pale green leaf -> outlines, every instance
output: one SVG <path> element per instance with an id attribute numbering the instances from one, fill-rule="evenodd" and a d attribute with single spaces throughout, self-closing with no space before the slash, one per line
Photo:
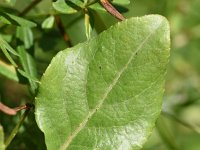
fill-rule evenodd
<path id="1" fill-rule="evenodd" d="M 33 42 L 34 38 L 33 40 L 33 34 L 31 28 L 27 27 L 17 27 L 16 35 L 19 40 L 24 43 L 25 48 L 28 49 L 32 46 L 33 46 Z"/>
<path id="2" fill-rule="evenodd" d="M 2 126 L 0 124 L 0 150 L 5 150 L 4 139 L 4 135 Z"/>
<path id="3" fill-rule="evenodd" d="M 91 35 L 92 29 L 92 18 L 90 17 L 92 17 L 91 13 L 87 10 L 85 10 L 84 18 L 85 22 L 85 30 L 87 39 L 89 39 Z"/>
<path id="4" fill-rule="evenodd" d="M 19 69 L 18 68 L 19 73 L 28 79 L 30 84 L 32 93 L 35 93 L 36 90 L 38 85 L 37 85 L 36 81 L 37 83 L 37 73 L 36 66 L 35 62 L 33 58 L 26 50 L 23 46 L 18 46 L 18 50 L 17 48 L 20 57 L 20 61 L 22 65 L 24 71 L 23 71 Z"/>
<path id="5" fill-rule="evenodd" d="M 67 0 L 69 1 L 62 0 L 58 0 L 55 2 L 53 2 L 53 5 L 54 9 L 58 11 L 59 12 L 67 14 L 72 14 L 78 12 L 84 5 L 84 3 L 82 1 L 78 0 Z"/>
<path id="6" fill-rule="evenodd" d="M 15 69 L 14 66 L 7 64 L 1 60 L 0 61 L 0 74 L 10 79 L 18 82 L 19 80 Z"/>
<path id="7" fill-rule="evenodd" d="M 55 19 L 55 17 L 51 15 L 52 16 L 50 16 L 43 21 L 42 26 L 43 29 L 49 29 L 53 27 Z"/>
<path id="8" fill-rule="evenodd" d="M 36 110 L 35 114 L 38 125 L 45 135 L 46 145 L 49 150 L 62 149 L 88 149 L 140 149 L 150 134 L 160 113 L 161 109 L 167 62 L 168 64 L 170 41 L 168 21 L 160 15 L 150 15 L 139 18 L 132 18 L 119 23 L 101 34 L 97 37 L 74 47 L 60 52 L 52 61 L 42 78 L 38 94 L 36 98 Z"/>
<path id="9" fill-rule="evenodd" d="M 14 6 L 16 2 L 16 0 L 5 0 L 9 5 Z"/>

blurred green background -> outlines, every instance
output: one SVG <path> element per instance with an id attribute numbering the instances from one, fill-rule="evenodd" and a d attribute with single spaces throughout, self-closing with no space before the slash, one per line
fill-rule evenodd
<path id="1" fill-rule="evenodd" d="M 166 17 L 169 21 L 171 29 L 171 55 L 167 73 L 166 84 L 162 113 L 156 124 L 156 127 L 142 150 L 200 150 L 200 61 L 200 0 L 131 0 L 131 4 L 123 6 L 115 5 L 118 10 L 124 14 L 127 18 L 132 17 L 137 17 L 150 14 L 160 14 Z M 29 42 L 33 42 L 29 51 L 36 64 L 38 78 L 40 78 L 53 57 L 57 52 L 66 48 L 69 46 L 63 39 L 58 28 L 55 24 L 51 29 L 43 29 L 41 25 L 46 18 L 51 15 L 56 16 L 60 16 L 65 29 L 73 45 L 83 42 L 87 40 L 85 33 L 84 19 L 82 12 L 70 15 L 64 14 L 60 14 L 53 9 L 51 0 L 42 0 L 38 5 L 25 15 L 26 18 L 37 23 L 38 27 L 32 28 L 32 35 Z M 20 84 L 4 74 L 0 74 L 0 101 L 11 107 L 15 107 L 27 102 L 31 102 L 32 98 L 28 90 L 27 81 L 20 80 Z M 34 118 L 34 112 L 32 112 L 21 128 L 15 139 L 8 148 L 11 150 L 26 149 L 28 150 L 45 149 L 44 139 L 43 135 L 37 127 Z M 96 36 L 104 30 L 118 21 L 106 12 L 91 10 L 93 25 L 92 36 Z M 0 0 L 0 10 L 8 12 L 16 15 L 26 8 L 32 1 L 30 0 Z M 0 122 L 4 129 L 5 135 L 7 137 L 19 119 L 19 115 L 14 116 L 10 116 L 0 113 Z M 4 26 L 0 21 L 0 34 L 16 49 L 16 42 L 12 39 L 16 37 L 16 26 Z M 10 71 L 15 72 L 12 67 L 5 58 L 2 52 L 0 52 L 0 68 L 6 66 Z"/>

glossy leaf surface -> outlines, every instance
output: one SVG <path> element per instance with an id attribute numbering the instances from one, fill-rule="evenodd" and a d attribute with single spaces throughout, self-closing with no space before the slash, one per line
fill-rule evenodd
<path id="1" fill-rule="evenodd" d="M 95 38 L 59 53 L 52 61 L 42 78 L 38 94 L 36 98 L 36 119 L 40 129 L 44 132 L 47 146 L 48 149 L 116 149 L 140 149 L 149 136 L 160 113 L 161 109 L 167 62 L 168 64 L 170 42 L 168 22 L 162 16 L 156 15 L 144 16 L 146 17 L 128 19 L 112 27 Z"/>

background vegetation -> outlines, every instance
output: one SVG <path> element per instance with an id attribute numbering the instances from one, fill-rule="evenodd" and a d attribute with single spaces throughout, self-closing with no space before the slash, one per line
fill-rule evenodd
<path id="1" fill-rule="evenodd" d="M 145 150 L 156 149 L 165 150 L 169 149 L 192 150 L 198 150 L 200 146 L 200 120 L 199 116 L 200 112 L 200 30 L 200 0 L 143 0 L 135 1 L 131 0 L 130 5 L 117 5 L 118 10 L 123 13 L 125 17 L 140 16 L 151 14 L 160 14 L 164 16 L 169 20 L 171 28 L 171 39 L 172 41 L 170 63 L 168 69 L 165 94 L 162 113 L 157 123 L 155 130 L 143 149 Z M 31 75 L 31 79 L 27 80 L 24 76 L 27 76 L 27 74 L 16 72 L 12 65 L 8 61 L 5 57 L 2 51 L 0 51 L 0 101 L 10 107 L 16 107 L 23 104 L 32 102 L 34 93 L 37 88 L 37 84 L 32 81 L 36 78 L 40 79 L 41 76 L 50 62 L 53 56 L 59 51 L 87 40 L 87 29 L 84 25 L 84 19 L 82 11 L 72 14 L 61 14 L 52 9 L 52 0 L 45 0 L 39 1 L 30 11 L 26 9 L 33 2 L 30 0 L 0 0 L 0 35 L 16 49 L 22 57 L 19 60 L 16 55 L 12 58 L 21 65 L 20 68 Z M 38 128 L 35 122 L 33 109 L 32 109 L 17 135 L 8 148 L 12 150 L 17 149 L 45 149 L 44 136 Z M 106 12 L 100 10 L 98 11 L 90 10 L 90 16 L 92 16 L 93 28 L 91 36 L 95 36 L 118 21 Z M 11 116 L 1 113 L 0 116 L 0 123 L 4 130 L 5 137 L 7 138 L 19 120 L 21 111 L 17 115 Z M 5 25 L 5 20 L 1 18 L 3 12 L 5 12 L 23 17 L 36 23 L 37 27 L 28 22 L 28 27 L 22 28 L 16 26 L 16 22 L 6 23 L 14 25 Z M 64 38 L 65 33 L 69 36 Z"/>

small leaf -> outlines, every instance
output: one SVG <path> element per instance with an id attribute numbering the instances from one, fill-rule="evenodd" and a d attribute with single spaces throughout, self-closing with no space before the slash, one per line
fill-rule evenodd
<path id="1" fill-rule="evenodd" d="M 85 14 L 84 18 L 85 20 L 85 27 L 86 35 L 87 39 L 89 39 L 92 31 L 92 19 L 91 18 L 92 14 L 90 14 L 88 10 L 85 10 Z"/>
<path id="2" fill-rule="evenodd" d="M 106 10 L 102 7 L 103 6 L 98 3 L 95 3 L 91 5 L 88 7 L 94 10 L 106 12 Z"/>
<path id="3" fill-rule="evenodd" d="M 51 150 L 58 149 L 119 149 L 140 149 L 150 134 L 160 113 L 161 109 L 167 63 L 168 63 L 170 42 L 169 27 L 166 19 L 158 15 L 150 15 L 139 18 L 132 18 L 119 23 L 101 34 L 97 37 L 74 47 L 60 52 L 52 61 L 42 78 L 38 94 L 36 98 L 36 119 L 40 129 L 44 132 L 46 141 L 47 149 Z"/>
<path id="4" fill-rule="evenodd" d="M 78 12 L 84 5 L 84 3 L 82 1 L 78 0 L 67 0 L 69 1 L 62 0 L 58 0 L 55 2 L 53 2 L 53 5 L 54 9 L 58 11 L 59 12 L 67 14 L 72 14 Z"/>
<path id="5" fill-rule="evenodd" d="M 43 29 L 49 29 L 53 27 L 55 19 L 55 17 L 51 15 L 52 16 L 50 16 L 43 21 L 42 26 Z"/>
<path id="6" fill-rule="evenodd" d="M 5 41 L 0 35 L 0 47 L 2 51 L 6 57 L 14 67 L 17 67 L 17 65 L 10 54 L 9 53 L 9 52 L 15 55 L 15 56 L 19 56 L 18 53 Z"/>
<path id="7" fill-rule="evenodd" d="M 127 5 L 130 4 L 130 0 L 113 0 L 111 1 L 115 4 L 123 5 Z"/>
<path id="8" fill-rule="evenodd" d="M 2 126 L 0 124 L 0 150 L 5 150 L 4 139 L 4 135 Z"/>
<path id="9" fill-rule="evenodd" d="M 2 49 L 3 48 L 10 52 L 11 53 L 16 56 L 20 56 L 18 54 L 7 42 L 0 36 L 0 48 Z"/>
<path id="10" fill-rule="evenodd" d="M 35 93 L 36 90 L 38 85 L 37 85 L 36 81 L 37 83 L 37 72 L 35 62 L 31 55 L 29 54 L 23 46 L 18 46 L 18 48 L 17 49 L 20 57 L 20 61 L 24 70 L 24 71 L 18 69 L 19 73 L 25 77 L 28 78 L 31 88 L 31 92 L 34 93 Z"/>
<path id="11" fill-rule="evenodd" d="M 6 0 L 6 2 L 12 6 L 14 6 L 16 2 L 16 0 Z"/>
<path id="12" fill-rule="evenodd" d="M 15 68 L 11 65 L 7 64 L 4 62 L 0 60 L 0 74 L 14 81 L 18 81 L 17 82 L 19 81 L 18 78 Z"/>
<path id="13" fill-rule="evenodd" d="M 18 26 L 27 27 L 36 27 L 36 24 L 30 21 L 20 17 L 7 13 L 3 12 L 0 11 L 0 21 L 6 24 L 10 24 Z"/>
<path id="14" fill-rule="evenodd" d="M 28 27 L 17 27 L 16 36 L 16 38 L 17 36 L 19 40 L 24 43 L 25 48 L 28 49 L 32 46 L 33 46 L 33 39 L 34 41 L 33 36 L 32 30 Z"/>

